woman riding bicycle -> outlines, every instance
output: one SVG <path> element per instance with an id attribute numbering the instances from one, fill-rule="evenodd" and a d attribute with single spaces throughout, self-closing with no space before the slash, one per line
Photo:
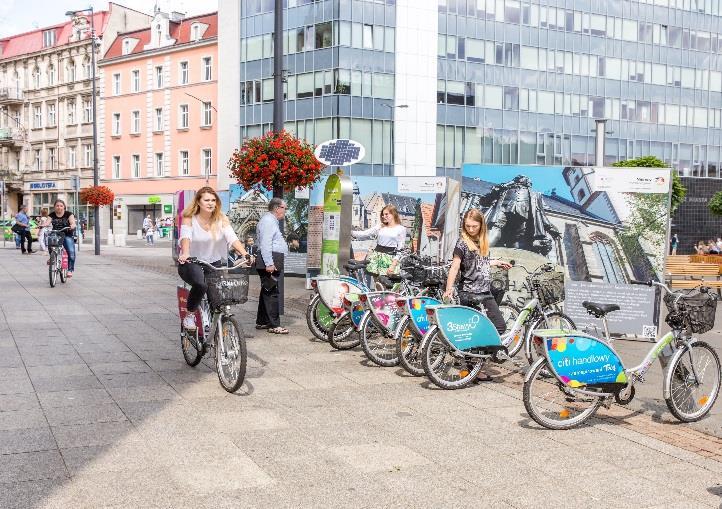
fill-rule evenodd
<path id="1" fill-rule="evenodd" d="M 186 263 L 190 256 L 219 267 L 226 266 L 229 246 L 244 257 L 248 257 L 248 253 L 231 226 L 227 217 L 220 210 L 221 200 L 214 188 L 206 186 L 198 190 L 192 202 L 184 211 L 180 234 L 180 247 L 178 275 L 191 286 L 186 306 L 187 312 L 183 321 L 183 327 L 190 330 L 196 330 L 195 313 L 207 291 L 205 277 L 212 269 L 193 263 Z"/>
<path id="2" fill-rule="evenodd" d="M 52 231 L 59 231 L 64 234 L 63 245 L 68 256 L 68 267 L 67 278 L 71 278 L 73 275 L 76 256 L 74 234 L 76 227 L 76 220 L 74 214 L 68 210 L 64 201 L 60 199 L 56 199 L 54 203 L 54 211 L 49 214 Z"/>
<path id="3" fill-rule="evenodd" d="M 489 254 L 489 243 L 486 223 L 484 217 L 479 210 L 472 208 L 464 214 L 461 236 L 456 245 L 453 253 L 453 259 L 448 275 L 444 297 L 448 298 L 452 296 L 457 275 L 462 272 L 457 287 L 460 304 L 478 308 L 482 305 L 489 319 L 496 328 L 500 335 L 506 331 L 506 324 L 494 297 L 491 292 L 491 267 L 498 267 L 504 270 L 510 269 L 511 265 L 500 260 L 491 260 Z M 491 379 L 487 376 L 481 380 Z"/>
<path id="4" fill-rule="evenodd" d="M 366 230 L 351 232 L 352 238 L 358 240 L 376 238 L 377 244 L 369 258 L 369 263 L 366 268 L 366 272 L 377 275 L 390 274 L 395 274 L 399 272 L 399 257 L 398 252 L 404 248 L 406 239 L 406 228 L 402 225 L 398 211 L 394 205 L 387 205 L 380 211 L 380 224 Z"/>

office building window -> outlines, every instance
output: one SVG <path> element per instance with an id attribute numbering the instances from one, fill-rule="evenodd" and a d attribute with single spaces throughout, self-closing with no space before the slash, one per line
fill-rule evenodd
<path id="1" fill-rule="evenodd" d="M 140 155 L 138 154 L 133 154 L 132 157 L 132 169 L 131 167 L 133 179 L 134 178 L 140 178 Z"/>
<path id="2" fill-rule="evenodd" d="M 184 129 L 189 128 L 189 105 L 185 104 L 180 105 L 179 120 L 179 128 Z"/>
<path id="3" fill-rule="evenodd" d="M 189 163 L 189 152 L 184 150 L 179 152 L 179 175 L 186 176 L 190 174 Z"/>

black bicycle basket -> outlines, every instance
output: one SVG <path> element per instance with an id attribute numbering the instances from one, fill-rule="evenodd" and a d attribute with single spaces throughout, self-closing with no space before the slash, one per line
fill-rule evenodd
<path id="1" fill-rule="evenodd" d="M 490 290 L 495 299 L 497 304 L 501 304 L 502 300 L 509 287 L 509 278 L 508 271 L 496 268 L 492 268 L 491 273 L 491 285 Z"/>
<path id="2" fill-rule="evenodd" d="M 218 272 L 206 274 L 207 292 L 209 302 L 213 307 L 220 306 L 240 304 L 246 303 L 248 299 L 249 279 L 249 269 L 236 269 L 228 273 Z"/>
<path id="3" fill-rule="evenodd" d="M 565 298 L 564 273 L 559 271 L 550 271 L 546 272 L 542 272 L 530 278 L 532 288 L 543 307 L 550 306 L 562 302 Z"/>
<path id="4" fill-rule="evenodd" d="M 714 328 L 717 303 L 717 299 L 714 295 L 707 293 L 700 293 L 692 295 L 682 295 L 680 298 L 679 293 L 668 294 L 665 295 L 664 300 L 669 312 L 666 318 L 666 322 L 672 327 L 678 326 L 684 323 L 684 328 L 689 332 L 699 334 L 707 332 Z"/>
<path id="5" fill-rule="evenodd" d="M 52 231 L 48 232 L 47 239 L 47 246 L 50 248 L 58 247 L 62 246 L 64 238 L 64 233 L 56 231 Z"/>

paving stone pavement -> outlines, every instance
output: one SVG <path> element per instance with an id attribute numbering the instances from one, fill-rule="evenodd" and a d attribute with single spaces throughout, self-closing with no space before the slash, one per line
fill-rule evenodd
<path id="1" fill-rule="evenodd" d="M 13 249 L 0 250 L 0 508 L 167 507 L 493 507 L 504 508 L 577 507 L 651 507 L 720 508 L 722 503 L 722 462 L 652 435 L 662 429 L 647 429 L 654 420 L 642 412 L 603 416 L 592 425 L 564 433 L 538 429 L 525 414 L 514 372 L 500 369 L 496 383 L 480 384 L 461 391 L 441 391 L 396 369 L 370 367 L 360 351 L 335 352 L 326 344 L 311 339 L 301 314 L 292 308 L 285 317 L 291 336 L 256 335 L 248 340 L 250 359 L 247 382 L 234 396 L 222 390 L 211 367 L 203 363 L 194 369 L 185 365 L 178 345 L 175 279 L 160 271 L 142 270 L 110 256 L 95 257 L 82 251 L 74 279 L 53 289 L 48 286 L 44 256 L 22 256 Z M 686 426 L 665 424 L 659 428 L 675 428 L 682 446 L 708 436 Z M 249 302 L 237 311 L 249 335 L 252 331 L 255 303 Z"/>

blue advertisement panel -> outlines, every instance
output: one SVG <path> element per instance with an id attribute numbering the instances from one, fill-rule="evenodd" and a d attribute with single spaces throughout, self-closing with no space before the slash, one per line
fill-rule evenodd
<path id="1" fill-rule="evenodd" d="M 614 383 L 625 383 L 627 379 L 622 363 L 614 351 L 603 342 L 592 337 L 579 335 L 574 336 L 552 337 L 544 338 L 548 358 L 559 378 L 570 387 L 575 388 L 593 384 Z"/>
<path id="2" fill-rule="evenodd" d="M 501 346 L 501 339 L 496 329 L 489 319 L 476 309 L 462 306 L 444 306 L 435 309 L 435 317 L 440 330 L 443 335 L 452 345 L 461 350 L 466 350 L 474 348 L 493 346 Z"/>
<path id="3" fill-rule="evenodd" d="M 425 297 L 420 297 L 418 298 L 412 298 L 407 300 L 408 311 L 412 325 L 416 332 L 421 336 L 425 334 L 429 328 L 429 324 L 426 306 L 442 304 L 436 299 Z"/>
<path id="4" fill-rule="evenodd" d="M 624 168 L 464 164 L 462 169 L 461 214 L 472 208 L 480 209 L 486 220 L 492 256 L 517 262 L 509 272 L 509 287 L 504 300 L 521 307 L 533 296 L 526 269 L 532 271 L 550 261 L 564 276 L 563 294 L 556 298 L 579 328 L 588 326 L 602 328 L 599 320 L 589 316 L 581 303 L 586 300 L 602 303 L 618 303 L 621 309 L 608 315 L 610 332 L 655 338 L 659 321 L 657 300 L 653 289 L 629 284 L 631 280 L 663 280 L 669 217 L 671 172 L 664 168 Z"/>

